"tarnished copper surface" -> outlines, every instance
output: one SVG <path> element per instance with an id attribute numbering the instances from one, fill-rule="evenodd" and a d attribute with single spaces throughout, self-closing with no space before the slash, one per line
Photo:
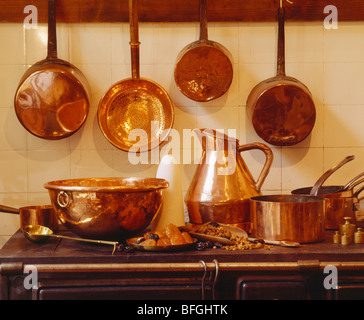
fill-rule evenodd
<path id="1" fill-rule="evenodd" d="M 206 0 L 200 0 L 200 39 L 186 46 L 178 55 L 174 73 L 175 81 L 178 88 L 184 95 L 193 100 L 201 102 L 209 101 L 218 98 L 227 92 L 231 84 L 233 76 L 233 70 L 232 57 L 229 51 L 219 43 L 209 40 L 207 36 L 207 23 Z"/>
<path id="2" fill-rule="evenodd" d="M 185 201 L 189 214 L 191 224 L 202 224 L 206 222 L 213 221 L 228 224 L 237 225 L 250 232 L 250 225 L 249 198 L 261 194 L 260 190 L 263 183 L 269 172 L 273 159 L 273 154 L 270 148 L 263 144 L 255 143 L 244 145 L 240 145 L 238 140 L 217 132 L 211 129 L 194 130 L 201 141 L 203 150 L 202 157 L 193 177 L 185 198 Z M 266 155 L 266 160 L 261 172 L 256 183 L 252 176 L 240 153 L 246 151 L 255 149 L 260 150 Z"/>
<path id="3" fill-rule="evenodd" d="M 301 195 L 268 195 L 253 197 L 250 200 L 250 209 L 252 221 L 252 233 L 254 237 L 272 240 L 278 240 L 295 241 L 301 243 L 310 243 L 324 240 L 325 236 L 325 198 L 321 197 Z"/>
<path id="4" fill-rule="evenodd" d="M 186 96 L 192 100 L 203 102 L 215 99 L 226 93 L 230 86 L 232 81 L 233 69 L 232 63 L 226 50 L 222 50 L 221 46 L 211 41 L 198 41 L 183 50 L 177 59 L 175 70 L 175 81 L 180 91 Z"/>
<path id="5" fill-rule="evenodd" d="M 253 126 L 257 134 L 265 141 L 273 145 L 283 146 L 296 144 L 304 140 L 310 133 L 314 126 L 316 118 L 316 110 L 309 91 L 295 83 L 291 83 L 277 79 L 269 84 L 265 90 L 262 85 L 254 89 L 248 99 L 247 105 L 248 113 L 252 120 Z"/>
<path id="6" fill-rule="evenodd" d="M 287 146 L 294 145 L 304 140 L 311 132 L 314 126 L 316 118 L 316 111 L 312 96 L 309 90 L 303 83 L 292 77 L 286 76 L 285 69 L 284 17 L 285 13 L 284 8 L 278 9 L 278 40 L 277 75 L 273 77 L 261 82 L 254 87 L 248 97 L 246 104 L 248 117 L 252 120 L 253 126 L 259 137 L 270 144 L 280 146 Z"/>
<path id="7" fill-rule="evenodd" d="M 118 148 L 124 151 L 137 152 L 147 151 L 157 147 L 168 137 L 174 122 L 174 106 L 167 92 L 155 82 L 140 77 L 139 50 L 138 13 L 137 0 L 129 0 L 131 62 L 132 78 L 123 80 L 118 82 L 109 88 L 99 103 L 98 110 L 98 121 L 100 129 L 109 142 Z M 133 135 L 129 137 L 129 135 L 134 129 L 138 129 Z M 137 144 L 135 149 L 131 147 Z"/>
<path id="8" fill-rule="evenodd" d="M 57 215 L 62 223 L 70 230 L 82 237 L 94 239 L 115 239 L 132 236 L 143 230 L 148 226 L 159 209 L 162 202 L 162 190 L 168 187 L 168 182 L 163 179 L 151 178 L 138 178 L 130 177 L 128 178 L 99 178 L 75 179 L 56 181 L 46 183 L 45 186 L 49 193 L 51 201 Z"/>

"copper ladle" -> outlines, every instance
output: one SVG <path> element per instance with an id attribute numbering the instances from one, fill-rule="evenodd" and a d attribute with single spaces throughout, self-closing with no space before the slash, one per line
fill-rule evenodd
<path id="1" fill-rule="evenodd" d="M 54 234 L 52 230 L 44 226 L 38 225 L 28 225 L 24 227 L 23 232 L 24 236 L 29 240 L 36 243 L 41 243 L 47 241 L 49 237 L 62 238 L 72 240 L 102 244 L 112 245 L 113 249 L 112 253 L 113 255 L 115 251 L 118 244 L 118 242 L 99 240 L 85 239 L 81 238 L 77 238 L 61 235 Z"/>

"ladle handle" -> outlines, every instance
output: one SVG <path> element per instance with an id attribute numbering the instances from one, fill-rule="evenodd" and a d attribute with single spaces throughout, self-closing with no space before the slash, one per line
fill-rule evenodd
<path id="1" fill-rule="evenodd" d="M 130 34 L 131 59 L 132 79 L 136 80 L 140 78 L 140 52 L 139 48 L 140 44 L 139 39 L 138 16 L 138 5 L 137 0 L 129 0 L 129 12 Z"/>
<path id="2" fill-rule="evenodd" d="M 353 155 L 345 157 L 341 162 L 340 162 L 325 172 L 317 181 L 312 188 L 310 192 L 310 195 L 313 196 L 317 196 L 320 188 L 325 181 L 336 171 L 344 165 L 350 161 L 352 161 L 356 157 Z"/>
<path id="3" fill-rule="evenodd" d="M 277 58 L 277 75 L 280 76 L 284 76 L 286 75 L 285 68 L 285 31 L 284 27 L 285 19 L 285 9 L 283 6 L 282 8 L 278 8 L 278 37 Z"/>
<path id="4" fill-rule="evenodd" d="M 86 242 L 102 244 L 113 245 L 117 244 L 117 242 L 110 241 L 98 240 L 88 239 L 78 238 L 65 236 L 63 235 L 53 234 L 49 236 L 57 238 L 62 238 L 72 240 Z"/>
<path id="5" fill-rule="evenodd" d="M 266 157 L 266 160 L 261 172 L 256 182 L 256 188 L 259 193 L 260 191 L 262 186 L 270 170 L 274 158 L 272 150 L 267 146 L 265 144 L 259 143 L 252 143 L 250 144 L 242 145 L 238 146 L 238 152 L 246 151 L 256 149 L 263 151 Z"/>
<path id="6" fill-rule="evenodd" d="M 200 14 L 200 36 L 199 40 L 207 40 L 208 38 L 207 19 L 207 9 L 206 0 L 200 0 L 199 8 Z"/>
<path id="7" fill-rule="evenodd" d="M 112 245 L 113 247 L 113 252 L 111 253 L 114 253 L 118 244 L 118 242 L 109 241 L 99 240 L 87 239 L 70 237 L 62 235 L 55 234 L 51 234 L 50 236 L 56 238 L 61 238 L 78 241 L 93 243 L 109 245 Z"/>
<path id="8" fill-rule="evenodd" d="M 56 5 L 55 0 L 48 0 L 48 40 L 47 55 L 47 59 L 57 59 L 57 46 L 56 25 Z"/>

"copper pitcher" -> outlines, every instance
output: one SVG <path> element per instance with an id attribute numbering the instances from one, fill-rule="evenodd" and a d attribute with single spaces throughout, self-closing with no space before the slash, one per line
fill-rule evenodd
<path id="1" fill-rule="evenodd" d="M 261 195 L 261 188 L 268 174 L 273 161 L 273 154 L 270 148 L 264 144 L 260 143 L 254 143 L 243 145 L 239 145 L 239 140 L 236 139 L 212 129 L 197 129 L 194 130 L 201 143 L 203 150 L 201 159 L 185 197 L 185 201 L 189 214 L 190 223 L 195 224 L 201 224 L 212 221 L 238 226 L 249 232 L 251 228 L 250 209 L 249 199 L 254 196 Z M 263 151 L 266 157 L 265 163 L 257 180 L 255 181 L 241 155 L 241 152 L 256 149 Z"/>

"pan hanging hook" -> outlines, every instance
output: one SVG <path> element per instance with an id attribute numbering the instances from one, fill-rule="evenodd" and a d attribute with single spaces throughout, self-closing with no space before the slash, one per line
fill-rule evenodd
<path id="1" fill-rule="evenodd" d="M 283 6 L 283 0 L 280 0 L 280 8 L 284 7 Z M 284 0 L 291 4 L 293 4 L 293 2 L 289 0 Z"/>

